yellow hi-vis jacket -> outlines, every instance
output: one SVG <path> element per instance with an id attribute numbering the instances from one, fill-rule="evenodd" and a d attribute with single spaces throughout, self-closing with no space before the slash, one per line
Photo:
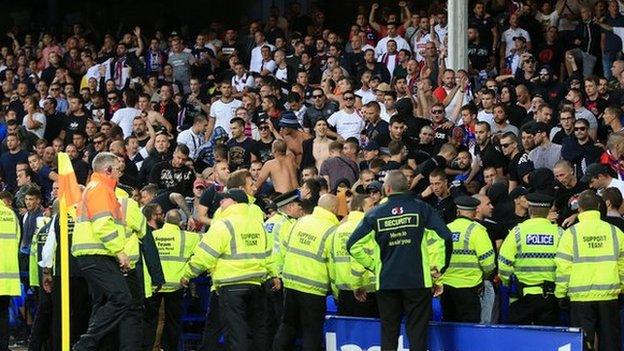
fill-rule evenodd
<path id="1" fill-rule="evenodd" d="M 269 243 L 272 243 L 273 247 L 273 252 L 277 261 L 278 270 L 281 274 L 282 271 L 285 252 L 285 242 L 296 220 L 279 211 L 265 221 L 264 226 L 269 239 Z"/>
<path id="2" fill-rule="evenodd" d="M 0 243 L 3 253 L 0 257 L 0 296 L 21 296 L 21 289 L 18 256 L 21 235 L 20 230 L 19 222 L 13 210 L 5 205 L 4 202 L 0 201 Z"/>
<path id="3" fill-rule="evenodd" d="M 152 233 L 158 250 L 162 268 L 165 279 L 165 283 L 160 292 L 172 292 L 181 289 L 180 280 L 182 276 L 184 266 L 188 261 L 193 251 L 201 239 L 201 234 L 183 230 L 175 224 L 165 223 L 161 229 L 156 230 Z"/>
<path id="4" fill-rule="evenodd" d="M 556 266 L 555 297 L 562 298 L 568 295 L 571 301 L 605 301 L 617 299 L 622 290 L 622 283 L 624 279 L 624 234 L 617 227 L 600 219 L 600 213 L 596 211 L 586 211 L 578 215 L 579 222 L 566 230 L 560 240 L 555 260 Z"/>

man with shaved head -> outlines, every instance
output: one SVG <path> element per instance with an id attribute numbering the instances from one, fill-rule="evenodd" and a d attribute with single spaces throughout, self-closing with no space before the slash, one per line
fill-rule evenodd
<path id="1" fill-rule="evenodd" d="M 298 334 L 298 327 L 302 326 L 301 330 L 303 350 L 320 350 L 322 341 L 324 320 L 326 308 L 326 296 L 330 290 L 330 278 L 328 272 L 328 265 L 331 249 L 328 239 L 339 223 L 336 214 L 338 203 L 336 195 L 326 194 L 320 197 L 317 205 L 311 214 L 301 218 L 293 225 L 286 243 L 282 277 L 284 286 L 284 306 L 282 322 L 275 338 L 273 350 L 291 351 Z"/>

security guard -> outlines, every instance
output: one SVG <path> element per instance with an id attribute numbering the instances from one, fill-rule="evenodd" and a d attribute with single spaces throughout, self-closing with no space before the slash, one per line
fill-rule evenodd
<path id="1" fill-rule="evenodd" d="M 624 235 L 620 229 L 600 219 L 600 199 L 592 190 L 585 190 L 579 196 L 578 201 L 579 213 L 578 218 L 579 222 L 566 230 L 560 240 L 555 260 L 556 266 L 556 281 L 555 296 L 560 299 L 570 297 L 570 325 L 576 327 L 581 327 L 585 333 L 585 349 L 593 350 L 595 334 L 597 334 L 601 351 L 620 350 L 620 337 L 621 329 L 618 297 L 622 292 L 624 273 Z"/>
<path id="2" fill-rule="evenodd" d="M 21 296 L 21 290 L 19 270 L 18 255 L 21 233 L 18 219 L 12 209 L 6 206 L 4 201 L 0 201 L 0 243 L 3 253 L 0 257 L 0 350 L 8 350 L 9 338 L 9 307 L 11 296 Z"/>
<path id="3" fill-rule="evenodd" d="M 264 349 L 266 343 L 266 333 L 264 323 L 264 295 L 262 285 L 267 276 L 277 277 L 276 265 L 272 260 L 272 247 L 268 241 L 262 222 L 256 221 L 249 217 L 249 207 L 246 193 L 240 189 L 228 189 L 221 201 L 222 219 L 213 221 L 207 233 L 203 235 L 201 242 L 197 245 L 189 262 L 184 266 L 181 283 L 186 286 L 190 278 L 195 277 L 208 270 L 219 295 L 221 321 L 225 324 L 226 350 Z M 279 279 L 275 278 L 275 284 L 279 287 Z M 248 341 L 251 334 L 252 344 Z"/>
<path id="4" fill-rule="evenodd" d="M 511 303 L 509 310 L 508 324 L 533 325 L 557 325 L 559 321 L 557 300 L 554 296 L 555 278 L 555 256 L 560 237 L 563 231 L 556 223 L 551 223 L 547 217 L 554 200 L 551 196 L 539 193 L 531 193 L 526 195 L 529 206 L 528 210 L 531 218 L 515 226 L 503 242 L 498 259 L 499 265 L 499 275 L 503 284 L 508 286 L 514 273 L 518 283 L 517 290 L 517 300 Z"/>
<path id="5" fill-rule="evenodd" d="M 281 324 L 274 341 L 274 351 L 289 351 L 293 350 L 298 328 L 301 325 L 302 343 L 302 350 L 320 350 L 321 346 L 324 318 L 326 310 L 326 296 L 330 290 L 330 279 L 328 273 L 329 244 L 328 239 L 338 223 L 336 216 L 337 206 L 337 197 L 328 193 L 319 198 L 318 204 L 314 209 L 312 214 L 301 217 L 293 227 L 287 241 L 282 276 L 284 283 L 284 312 Z"/>
<path id="6" fill-rule="evenodd" d="M 249 205 L 249 215 L 263 222 L 264 222 L 264 213 L 260 207 L 256 203 L 256 199 L 254 196 L 257 190 L 254 179 L 249 171 L 245 169 L 241 169 L 234 172 L 229 175 L 226 185 L 226 189 L 242 189 L 247 195 L 247 202 Z M 219 207 L 215 212 L 212 220 L 221 219 L 222 217 L 222 209 Z"/>
<path id="7" fill-rule="evenodd" d="M 447 226 L 452 233 L 453 249 L 450 263 L 446 271 L 441 277 L 441 281 L 444 285 L 444 292 L 441 297 L 444 320 L 451 322 L 480 323 L 481 311 L 480 294 L 483 283 L 483 278 L 489 275 L 495 268 L 495 257 L 493 248 L 485 227 L 475 221 L 475 211 L 480 204 L 480 200 L 467 196 L 459 196 L 453 200 L 457 208 L 458 217 Z"/>
<path id="8" fill-rule="evenodd" d="M 276 213 L 265 221 L 264 225 L 269 241 L 273 246 L 273 250 L 277 262 L 278 272 L 281 272 L 283 266 L 284 248 L 285 242 L 292 227 L 298 218 L 302 217 L 303 213 L 297 190 L 278 195 L 273 201 L 277 208 Z M 275 335 L 283 314 L 283 289 L 273 290 L 272 281 L 267 281 L 265 289 L 267 292 L 267 305 L 268 309 L 267 318 L 267 325 L 268 335 L 272 336 Z M 267 349 L 270 349 L 272 344 L 272 338 L 268 338 Z"/>
<path id="9" fill-rule="evenodd" d="M 52 298 L 51 293 L 44 288 L 43 268 L 39 266 L 39 262 L 42 256 L 42 251 L 47 239 L 50 226 L 51 217 L 41 216 L 36 218 L 36 229 L 33 236 L 30 248 L 29 267 L 29 277 L 30 287 L 37 287 L 37 297 L 38 301 L 36 311 L 31 329 L 30 342 L 29 347 L 34 350 L 38 350 L 51 339 L 52 307 Z"/>
<path id="10" fill-rule="evenodd" d="M 381 350 L 397 350 L 402 314 L 406 315 L 406 328 L 411 350 L 423 351 L 427 349 L 427 329 L 431 308 L 433 279 L 431 268 L 437 268 L 440 272 L 444 272 L 452 250 L 451 233 L 440 216 L 432 207 L 408 194 L 409 187 L 406 177 L 398 170 L 391 170 L 385 176 L 384 189 L 389 201 L 377 206 L 365 215 L 363 219 L 347 242 L 347 248 L 352 257 L 367 269 L 375 272 L 377 279 L 377 297 L 381 321 L 382 335 Z M 445 239 L 446 243 L 444 252 L 440 254 L 445 266 L 437 267 L 430 265 L 430 252 L 428 242 Z M 369 254 L 367 249 L 372 241 L 374 246 L 373 256 Z"/>
<path id="11" fill-rule="evenodd" d="M 84 191 L 77 209 L 77 222 L 74 228 L 72 247 L 72 254 L 76 257 L 83 274 L 87 280 L 92 296 L 93 310 L 87 331 L 74 346 L 74 350 L 96 350 L 100 341 L 109 332 L 115 329 L 130 307 L 132 296 L 122 273 L 130 270 L 130 259 L 124 251 L 125 241 L 125 229 L 119 224 L 122 217 L 120 205 L 115 196 L 115 188 L 121 173 L 121 163 L 115 154 L 103 152 L 96 155 L 92 163 L 93 174 Z"/>
<path id="12" fill-rule="evenodd" d="M 166 350 L 177 350 L 182 330 L 183 295 L 184 290 L 180 283 L 182 275 L 182 270 L 201 238 L 200 234 L 180 229 L 181 216 L 178 210 L 173 209 L 166 213 L 164 226 L 160 229 L 153 231 L 153 235 L 159 252 L 161 262 L 165 277 L 165 283 L 162 289 L 146 300 L 146 319 L 149 324 L 146 328 L 146 336 L 147 342 L 145 347 L 151 350 L 154 344 L 158 323 L 159 310 L 162 302 L 164 300 L 165 321 L 163 334 L 167 343 Z"/>
<path id="13" fill-rule="evenodd" d="M 348 239 L 363 218 L 366 211 L 370 210 L 374 205 L 374 201 L 369 197 L 363 194 L 356 193 L 352 195 L 349 208 L 350 212 L 344 221 L 337 227 L 328 240 L 331 244 L 331 249 L 329 261 L 329 271 L 332 282 L 332 291 L 337 302 L 338 314 L 343 316 L 366 317 L 377 318 L 379 314 L 376 299 L 375 275 L 365 269 L 350 256 L 346 248 L 346 243 Z M 369 253 L 373 253 L 373 248 L 369 247 Z"/>

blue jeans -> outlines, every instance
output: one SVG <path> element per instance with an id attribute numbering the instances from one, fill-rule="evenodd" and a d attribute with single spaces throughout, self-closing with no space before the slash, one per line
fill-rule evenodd
<path id="1" fill-rule="evenodd" d="M 494 305 L 495 297 L 495 293 L 494 288 L 491 281 L 487 280 L 484 280 L 483 285 L 483 291 L 480 296 L 481 304 L 481 319 L 480 324 L 492 324 L 492 313 Z"/>

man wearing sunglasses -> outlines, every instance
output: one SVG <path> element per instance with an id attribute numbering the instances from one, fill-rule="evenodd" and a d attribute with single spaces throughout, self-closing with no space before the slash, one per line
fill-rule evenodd
<path id="1" fill-rule="evenodd" d="M 561 152 L 562 158 L 570 162 L 573 167 L 577 177 L 581 177 L 585 172 L 585 166 L 598 162 L 603 150 L 594 144 L 594 142 L 589 133 L 590 129 L 590 125 L 587 120 L 580 118 L 574 122 L 574 138 L 566 138 L 562 143 L 562 148 Z"/>
<path id="2" fill-rule="evenodd" d="M 347 91 L 343 93 L 343 98 L 344 104 L 341 110 L 332 114 L 328 120 L 328 124 L 336 129 L 337 134 L 345 140 L 350 137 L 354 137 L 359 140 L 360 134 L 364 127 L 364 121 L 354 107 L 355 99 L 355 94 L 351 91 Z"/>
<path id="3" fill-rule="evenodd" d="M 303 127 L 306 132 L 310 132 L 316 123 L 317 119 L 327 119 L 334 113 L 338 111 L 338 106 L 332 101 L 328 101 L 323 91 L 323 89 L 319 88 L 315 88 L 312 93 L 313 104 L 308 107 L 304 115 L 303 120 Z"/>

